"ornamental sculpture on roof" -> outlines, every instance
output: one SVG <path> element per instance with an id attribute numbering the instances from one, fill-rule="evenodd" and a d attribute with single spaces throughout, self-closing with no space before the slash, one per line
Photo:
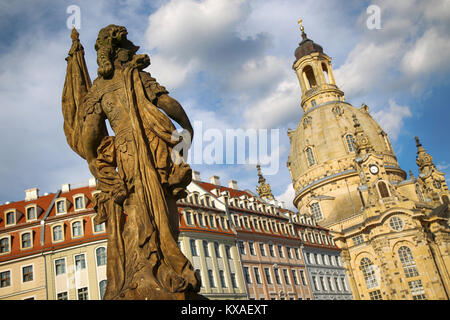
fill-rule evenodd
<path id="1" fill-rule="evenodd" d="M 177 244 L 179 230 L 176 200 L 186 196 L 186 188 L 192 178 L 191 168 L 184 161 L 181 154 L 177 162 L 173 158 L 173 149 L 182 139 L 172 137 L 176 129 L 171 119 L 175 121 L 193 137 L 193 128 L 181 105 L 168 95 L 168 91 L 143 69 L 150 65 L 149 55 L 135 53 L 140 49 L 127 39 L 127 29 L 122 26 L 110 25 L 100 30 L 95 46 L 97 52 L 98 76 L 92 84 L 88 72 L 84 58 L 84 51 L 76 30 L 71 30 L 72 45 L 67 58 L 67 69 L 62 98 L 62 110 L 64 118 L 64 130 L 68 143 L 73 150 L 88 162 L 89 169 L 97 180 L 97 189 L 101 191 L 93 196 L 94 209 L 97 213 L 95 223 L 99 224 L 105 222 L 108 235 L 107 270 L 107 286 L 104 299 L 199 299 L 200 280 L 189 261 L 181 251 Z M 106 119 L 114 132 L 114 136 L 107 134 Z"/>

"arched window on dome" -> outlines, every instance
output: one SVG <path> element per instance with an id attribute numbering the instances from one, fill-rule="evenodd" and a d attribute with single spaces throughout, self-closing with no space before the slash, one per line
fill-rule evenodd
<path id="1" fill-rule="evenodd" d="M 349 152 L 355 152 L 356 150 L 354 143 L 354 136 L 351 134 L 347 134 L 345 137 L 347 145 Z"/>
<path id="2" fill-rule="evenodd" d="M 442 195 L 441 197 L 442 201 L 444 204 L 448 204 L 450 203 L 449 198 L 447 195 Z"/>
<path id="3" fill-rule="evenodd" d="M 376 185 L 378 185 L 378 189 L 381 197 L 384 198 L 390 197 L 389 191 L 387 186 L 385 182 L 381 181 Z"/>
<path id="4" fill-rule="evenodd" d="M 415 261 L 410 248 L 405 246 L 403 246 L 399 248 L 398 252 L 399 258 L 403 267 L 403 269 L 407 278 L 412 277 L 419 276 L 419 275 Z"/>
<path id="5" fill-rule="evenodd" d="M 310 205 L 310 210 L 311 214 L 314 218 L 316 222 L 317 222 L 323 219 L 323 216 L 319 203 L 315 202 Z"/>
<path id="6" fill-rule="evenodd" d="M 313 152 L 312 147 L 307 147 L 305 150 L 305 151 L 309 166 L 311 166 L 315 164 L 316 163 Z"/>
<path id="7" fill-rule="evenodd" d="M 330 81 L 329 78 L 328 69 L 325 63 L 323 63 L 321 64 L 322 68 L 322 69 L 326 83 L 328 83 L 329 85 Z"/>
<path id="8" fill-rule="evenodd" d="M 361 260 L 360 265 L 360 270 L 362 271 L 366 285 L 367 289 L 371 289 L 377 287 L 378 287 L 378 283 L 375 272 L 375 267 L 371 260 L 366 257 Z"/>
<path id="9" fill-rule="evenodd" d="M 311 66 L 309 65 L 303 69 L 303 75 L 306 83 L 309 89 L 317 86 L 317 83 L 315 77 L 314 72 Z"/>

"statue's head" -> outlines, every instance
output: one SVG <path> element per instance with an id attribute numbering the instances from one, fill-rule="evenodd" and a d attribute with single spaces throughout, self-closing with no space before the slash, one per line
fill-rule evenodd
<path id="1" fill-rule="evenodd" d="M 114 61 L 118 60 L 122 64 L 126 63 L 132 60 L 139 48 L 127 39 L 127 30 L 124 26 L 110 25 L 101 29 L 96 40 L 95 49 L 97 52 L 98 75 L 104 78 L 108 78 L 112 76 L 114 71 Z"/>

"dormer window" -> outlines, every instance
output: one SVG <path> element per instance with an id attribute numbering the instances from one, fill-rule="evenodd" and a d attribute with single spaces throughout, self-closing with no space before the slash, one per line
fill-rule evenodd
<path id="1" fill-rule="evenodd" d="M 56 214 L 62 214 L 67 212 L 66 207 L 66 201 L 65 199 L 61 199 L 56 201 Z"/>
<path id="2" fill-rule="evenodd" d="M 0 254 L 6 253 L 10 252 L 10 241 L 9 237 L 4 238 L 0 239 Z"/>
<path id="3" fill-rule="evenodd" d="M 53 237 L 53 241 L 55 242 L 64 240 L 63 239 L 63 226 L 61 225 L 57 225 L 52 228 Z"/>
<path id="4" fill-rule="evenodd" d="M 213 215 L 209 215 L 209 223 L 211 228 L 216 228 L 215 223 L 215 219 Z"/>
<path id="5" fill-rule="evenodd" d="M 36 205 L 25 208 L 27 209 L 26 210 L 26 217 L 27 221 L 34 220 L 37 218 L 36 207 Z"/>
<path id="6" fill-rule="evenodd" d="M 191 212 L 187 211 L 185 213 L 185 220 L 187 225 L 193 225 L 192 221 L 192 217 Z"/>
<path id="7" fill-rule="evenodd" d="M 23 249 L 27 249 L 32 247 L 32 237 L 31 232 L 26 232 L 28 233 L 23 233 L 21 236 L 21 248 Z"/>
<path id="8" fill-rule="evenodd" d="M 82 195 L 74 197 L 75 206 L 75 210 L 80 210 L 85 209 L 85 202 L 84 195 Z"/>
<path id="9" fill-rule="evenodd" d="M 14 225 L 16 223 L 15 218 L 15 211 L 11 211 L 6 213 L 6 225 Z"/>
<path id="10" fill-rule="evenodd" d="M 81 221 L 77 221 L 72 223 L 72 236 L 73 238 L 78 237 L 84 236 L 83 235 L 82 223 Z"/>

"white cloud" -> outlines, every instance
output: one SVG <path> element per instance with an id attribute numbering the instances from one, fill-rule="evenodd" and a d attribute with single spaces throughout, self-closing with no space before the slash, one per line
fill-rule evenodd
<path id="1" fill-rule="evenodd" d="M 295 191 L 294 191 L 292 183 L 288 185 L 288 186 L 283 194 L 274 197 L 278 200 L 284 202 L 285 208 L 291 210 L 296 210 L 295 205 L 294 207 L 293 202 L 295 195 Z"/>
<path id="2" fill-rule="evenodd" d="M 392 98 L 389 102 L 389 108 L 381 110 L 373 114 L 374 118 L 378 121 L 380 125 L 388 134 L 391 140 L 395 141 L 398 137 L 398 136 L 403 126 L 404 119 L 412 116 L 409 106 L 402 106 L 398 105 Z"/>

